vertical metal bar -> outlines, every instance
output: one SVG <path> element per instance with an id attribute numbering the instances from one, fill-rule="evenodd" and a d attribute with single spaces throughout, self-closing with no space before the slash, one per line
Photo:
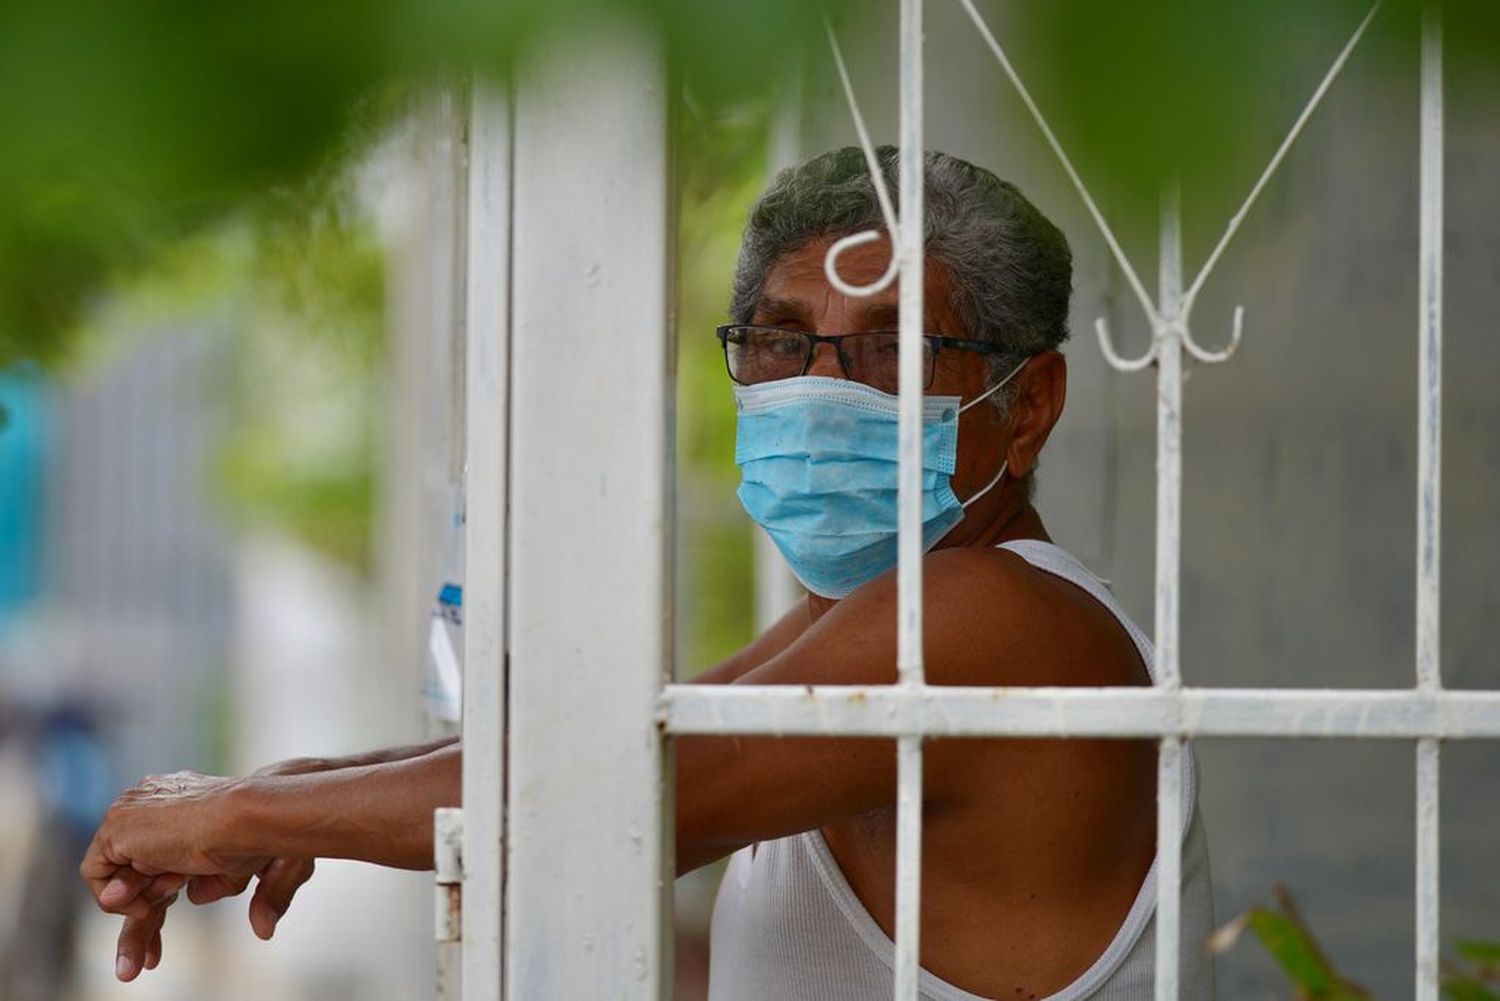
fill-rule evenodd
<path id="1" fill-rule="evenodd" d="M 779 79 L 775 110 L 770 123 L 768 141 L 768 168 L 772 177 L 780 170 L 796 164 L 802 157 L 802 134 L 804 99 L 803 90 L 803 76 L 805 65 L 805 55 L 799 47 L 786 57 L 790 69 Z"/>
<path id="2" fill-rule="evenodd" d="M 1420 74 L 1419 390 L 1416 669 L 1418 689 L 1436 693 L 1441 687 L 1440 650 L 1441 369 L 1443 246 L 1443 178 L 1444 164 L 1441 6 L 1437 0 L 1429 0 L 1423 5 Z M 1416 751 L 1416 998 L 1420 1001 L 1437 1001 L 1439 994 L 1439 809 L 1440 745 L 1435 737 L 1419 738 Z"/>
<path id="3" fill-rule="evenodd" d="M 1177 1001 L 1179 992 L 1181 845 L 1182 783 L 1183 775 L 1181 739 L 1177 737 L 1167 737 L 1160 742 L 1158 774 L 1157 857 L 1158 902 L 1155 919 L 1156 953 L 1155 1001 Z"/>
<path id="4" fill-rule="evenodd" d="M 899 246 L 893 250 L 899 255 L 899 336 L 898 653 L 898 670 L 900 683 L 911 685 L 923 683 L 921 594 L 922 516 L 921 506 L 922 428 L 924 301 L 923 152 L 921 53 L 921 0 L 901 0 L 899 219 Z"/>
<path id="5" fill-rule="evenodd" d="M 922 816 L 922 738 L 918 736 L 898 737 L 897 866 L 895 993 L 896 1001 L 917 1001 L 920 969 L 919 935 Z"/>
<path id="6" fill-rule="evenodd" d="M 800 586 L 792 574 L 775 543 L 766 532 L 757 527 L 753 532 L 753 555 L 755 623 L 756 631 L 762 631 L 774 624 L 793 607 L 801 595 Z"/>
<path id="7" fill-rule="evenodd" d="M 755 623 L 757 630 L 764 630 L 777 621 L 796 603 L 801 594 L 800 586 L 770 536 L 757 527 L 754 531 Z M 787 57 L 793 69 L 778 81 L 780 88 L 770 130 L 768 145 L 768 183 L 780 170 L 794 165 L 801 159 L 803 103 L 802 76 L 805 55 L 799 50 Z"/>
<path id="8" fill-rule="evenodd" d="M 1424 689 L 1436 690 L 1440 686 L 1439 643 L 1441 404 L 1443 232 L 1443 175 L 1444 165 L 1441 14 L 1435 0 L 1424 4 L 1421 52 L 1419 292 L 1419 388 L 1417 582 L 1417 683 Z"/>
<path id="9" fill-rule="evenodd" d="M 462 997 L 460 973 L 462 924 L 461 917 L 462 885 L 462 809 L 437 808 L 434 819 L 434 863 L 436 966 L 437 975 L 435 996 L 440 1001 L 458 1001 Z"/>
<path id="10" fill-rule="evenodd" d="M 511 999 L 655 999 L 670 996 L 671 835 L 670 758 L 655 716 L 656 697 L 671 671 L 670 488 L 672 445 L 671 193 L 666 66 L 654 39 L 625 19 L 585 19 L 573 33 L 529 54 L 516 90 L 514 232 L 511 425 L 509 756 L 505 899 L 506 989 Z"/>
<path id="11" fill-rule="evenodd" d="M 467 266 L 468 196 L 467 181 L 472 92 L 475 82 L 466 79 L 452 85 L 450 92 L 454 108 L 451 119 L 453 154 L 450 161 L 451 181 L 456 194 L 451 259 L 454 263 L 454 274 L 449 284 L 450 299 L 449 308 L 453 321 L 448 343 L 448 479 L 461 490 L 465 456 L 466 378 Z"/>
<path id="12" fill-rule="evenodd" d="M 1157 416 L 1157 487 L 1155 619 L 1156 684 L 1168 688 L 1180 687 L 1178 640 L 1179 632 L 1182 360 L 1182 320 L 1181 309 L 1182 275 L 1179 190 L 1175 180 L 1163 188 L 1160 225 L 1158 315 L 1154 334 L 1158 345 Z"/>
<path id="13" fill-rule="evenodd" d="M 1440 760 L 1438 738 L 1424 737 L 1417 740 L 1416 757 L 1417 794 L 1416 799 L 1416 1001 L 1438 1001 L 1439 995 L 1439 790 Z"/>
<path id="14" fill-rule="evenodd" d="M 1161 207 L 1157 330 L 1158 399 L 1157 512 L 1155 622 L 1156 684 L 1163 689 L 1181 688 L 1178 645 L 1179 633 L 1182 359 L 1182 274 L 1179 188 L 1175 179 L 1164 188 Z M 1156 958 L 1155 998 L 1159 1001 L 1176 1001 L 1179 991 L 1182 753 L 1180 738 L 1167 736 L 1160 744 L 1158 775 Z"/>
<path id="15" fill-rule="evenodd" d="M 462 780 L 464 888 L 462 896 L 462 979 L 465 1001 L 498 1001 L 502 996 L 502 916 L 506 660 L 506 504 L 508 473 L 512 117 L 507 94 L 476 82 L 470 105 L 470 147 L 468 181 L 466 328 L 466 553 L 463 714 L 464 763 Z"/>
<path id="16" fill-rule="evenodd" d="M 923 0 L 900 0 L 899 251 L 899 316 L 898 679 L 913 699 L 925 682 L 922 655 L 922 517 L 921 504 L 924 299 L 924 199 L 925 165 L 923 109 Z M 918 995 L 921 850 L 922 757 L 920 736 L 904 736 L 898 739 L 898 794 L 894 986 L 896 1001 L 916 1001 Z"/>

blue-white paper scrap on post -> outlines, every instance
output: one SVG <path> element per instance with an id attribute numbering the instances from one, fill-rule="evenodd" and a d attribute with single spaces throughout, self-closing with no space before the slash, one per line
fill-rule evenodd
<path id="1" fill-rule="evenodd" d="M 459 724 L 462 716 L 463 587 L 464 530 L 465 524 L 462 487 L 454 484 L 452 496 L 452 517 L 447 535 L 443 584 L 439 590 L 431 613 L 425 669 L 422 685 L 423 702 L 429 718 L 439 724 Z"/>
<path id="2" fill-rule="evenodd" d="M 462 586 L 447 581 L 440 591 L 431 616 L 423 691 L 424 704 L 428 714 L 435 720 L 457 723 L 461 720 L 462 696 L 462 674 L 460 656 L 462 648 Z"/>

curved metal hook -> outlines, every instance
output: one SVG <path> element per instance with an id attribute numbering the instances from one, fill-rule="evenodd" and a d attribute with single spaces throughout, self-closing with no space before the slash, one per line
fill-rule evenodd
<path id="1" fill-rule="evenodd" d="M 1154 335 L 1150 346 L 1144 354 L 1135 359 L 1126 359 L 1115 351 L 1105 318 L 1099 316 L 1094 323 L 1102 353 L 1111 366 L 1121 372 L 1133 372 L 1142 370 L 1155 362 L 1157 355 L 1157 341 Z"/>
<path id="2" fill-rule="evenodd" d="M 865 230 L 839 239 L 831 245 L 825 255 L 824 272 L 829 284 L 843 295 L 858 298 L 875 295 L 889 287 L 899 272 L 899 258 L 897 254 L 895 232 L 891 234 L 892 250 L 891 257 L 885 272 L 872 284 L 861 286 L 846 283 L 837 272 L 837 258 L 843 251 L 878 240 L 882 236 L 877 230 Z"/>
<path id="3" fill-rule="evenodd" d="M 1235 306 L 1233 317 L 1231 336 L 1228 344 L 1222 350 L 1212 351 L 1203 348 L 1194 341 L 1188 327 L 1184 324 L 1181 337 L 1183 346 L 1192 357 L 1201 363 L 1210 364 L 1222 363 L 1231 357 L 1241 342 L 1243 331 L 1244 306 Z"/>
<path id="4" fill-rule="evenodd" d="M 830 285 L 844 295 L 857 298 L 875 295 L 889 287 L 899 271 L 898 236 L 898 223 L 894 206 L 856 98 L 838 40 L 831 23 L 825 17 L 825 29 L 846 99 L 891 243 L 891 258 L 883 275 L 871 285 L 857 286 L 847 283 L 837 274 L 836 261 L 839 254 L 848 249 L 875 241 L 881 236 L 877 230 L 867 230 L 841 238 L 830 246 L 825 256 L 824 273 Z"/>

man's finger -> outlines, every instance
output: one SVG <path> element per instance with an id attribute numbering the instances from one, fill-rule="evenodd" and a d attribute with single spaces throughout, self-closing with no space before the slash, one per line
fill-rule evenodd
<path id="1" fill-rule="evenodd" d="M 147 947 L 144 962 L 144 968 L 148 970 L 155 969 L 160 962 L 163 950 L 161 930 L 167 911 L 177 899 L 177 893 L 165 898 L 154 912 L 155 920 L 155 930 Z"/>
<path id="2" fill-rule="evenodd" d="M 141 894 L 153 881 L 154 877 L 137 871 L 127 865 L 115 870 L 98 891 L 97 902 L 101 909 L 110 913 L 123 914 L 136 919 L 146 919 L 152 907 L 151 902 L 139 898 Z"/>
<path id="3" fill-rule="evenodd" d="M 239 894 L 245 890 L 252 875 L 234 876 L 216 874 L 195 876 L 187 881 L 187 893 L 189 901 L 196 905 L 201 905 Z"/>
<path id="4" fill-rule="evenodd" d="M 175 895 L 165 899 L 141 918 L 126 916 L 118 941 L 116 961 L 116 977 L 122 981 L 131 981 L 144 969 L 154 968 L 159 963 L 161 952 L 160 930 L 167 910 L 176 899 Z"/>
<path id="5" fill-rule="evenodd" d="M 97 882 L 101 884 L 109 879 L 120 866 L 119 861 L 112 858 L 105 849 L 100 836 L 97 831 L 80 864 L 79 870 L 81 877 L 92 884 Z"/>
<path id="6" fill-rule="evenodd" d="M 313 874 L 315 867 L 313 859 L 275 858 L 262 871 L 249 907 L 249 919 L 255 934 L 266 941 L 272 937 L 276 924 L 288 909 L 296 892 Z"/>
<path id="7" fill-rule="evenodd" d="M 137 897 L 153 908 L 170 897 L 175 897 L 189 878 L 179 874 L 169 874 L 155 876 Z"/>
<path id="8" fill-rule="evenodd" d="M 162 937 L 160 927 L 153 935 L 145 955 L 144 968 L 148 970 L 155 969 L 160 962 L 162 950 Z"/>

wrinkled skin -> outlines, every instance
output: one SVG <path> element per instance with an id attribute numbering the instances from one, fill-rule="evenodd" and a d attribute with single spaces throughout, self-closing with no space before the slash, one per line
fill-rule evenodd
<path id="1" fill-rule="evenodd" d="M 218 799 L 236 780 L 183 770 L 172 774 L 148 776 L 115 800 L 89 848 L 81 872 L 103 910 L 125 916 L 117 945 L 116 974 L 127 981 L 159 964 L 162 953 L 161 932 L 167 913 L 185 887 L 191 903 L 204 904 L 242 893 L 256 876 L 259 883 L 249 905 L 249 919 L 256 936 L 269 940 L 297 890 L 315 871 L 314 859 L 226 855 L 217 847 Z M 256 774 L 291 774 L 278 765 Z M 164 814 L 172 817 L 170 826 L 153 822 Z"/>

